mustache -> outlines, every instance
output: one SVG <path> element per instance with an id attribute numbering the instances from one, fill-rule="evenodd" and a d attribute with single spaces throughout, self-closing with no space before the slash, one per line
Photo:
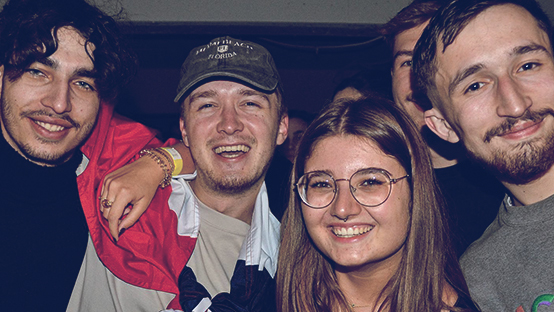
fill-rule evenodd
<path id="1" fill-rule="evenodd" d="M 521 121 L 531 121 L 535 122 L 541 120 L 543 120 L 546 116 L 550 115 L 554 117 L 554 110 L 550 108 L 545 108 L 537 111 L 533 111 L 527 110 L 521 117 L 515 118 L 511 117 L 507 117 L 501 124 L 487 131 L 484 137 L 484 142 L 489 143 L 493 137 L 498 136 L 504 135 L 506 133 L 511 131 L 515 124 Z"/>
<path id="2" fill-rule="evenodd" d="M 42 110 L 38 110 L 40 111 L 25 112 L 21 113 L 21 117 L 26 117 L 30 118 L 34 117 L 43 116 L 59 119 L 69 122 L 74 128 L 79 128 L 82 126 L 81 125 L 73 120 L 67 113 L 63 114 L 57 114 L 49 112 Z"/>

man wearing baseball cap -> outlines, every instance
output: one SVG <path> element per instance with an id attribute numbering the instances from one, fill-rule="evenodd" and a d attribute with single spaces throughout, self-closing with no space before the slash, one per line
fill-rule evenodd
<path id="1" fill-rule="evenodd" d="M 178 235 L 194 238 L 190 257 L 179 278 L 180 303 L 185 311 L 216 311 L 232 307 L 234 311 L 270 311 L 275 309 L 273 279 L 276 268 L 280 224 L 269 209 L 264 179 L 276 146 L 282 143 L 287 137 L 288 118 L 282 102 L 281 82 L 273 60 L 268 51 L 258 44 L 229 37 L 221 37 L 192 50 L 181 68 L 181 77 L 175 101 L 181 105 L 180 127 L 184 144 L 190 149 L 196 169 L 194 174 L 175 177 L 172 183 L 173 192 L 168 203 L 178 216 Z"/>
<path id="2" fill-rule="evenodd" d="M 276 310 L 274 277 L 277 264 L 280 223 L 270 211 L 264 178 L 276 147 L 287 138 L 288 118 L 282 99 L 281 82 L 272 57 L 266 49 L 257 44 L 224 36 L 192 50 L 182 66 L 175 102 L 181 105 L 180 127 L 184 144 L 189 147 L 196 170 L 193 174 L 176 175 L 171 182 L 172 190 L 159 188 L 147 211 L 133 227 L 128 228 L 110 254 L 114 266 L 119 265 L 122 276 L 111 274 L 93 253 L 84 261 L 82 270 L 87 272 L 86 285 L 75 296 L 81 303 L 76 312 L 88 307 L 93 310 L 140 311 L 170 309 L 199 312 L 209 311 L 272 311 Z M 166 157 L 154 157 L 167 168 Z M 100 233 L 108 240 L 109 230 Z"/>

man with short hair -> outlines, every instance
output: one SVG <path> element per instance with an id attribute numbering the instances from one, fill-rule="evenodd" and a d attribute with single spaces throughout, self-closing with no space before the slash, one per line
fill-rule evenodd
<path id="1" fill-rule="evenodd" d="M 467 161 L 461 144 L 455 145 L 445 142 L 429 130 L 425 123 L 424 110 L 430 106 L 429 100 L 422 94 L 412 87 L 412 58 L 415 45 L 429 21 L 445 1 L 439 0 L 416 0 L 402 10 L 383 27 L 383 32 L 392 52 L 393 62 L 391 71 L 392 79 L 392 90 L 394 101 L 407 112 L 412 120 L 420 130 L 428 146 L 439 185 L 445 200 L 450 223 L 451 239 L 456 252 L 459 257 L 473 241 L 479 238 L 496 215 L 498 205 L 501 203 L 505 190 L 499 182 L 479 166 Z M 475 180 L 474 176 L 481 176 Z"/>
<path id="2" fill-rule="evenodd" d="M 219 307 L 234 306 L 251 311 L 270 311 L 275 309 L 273 278 L 276 268 L 279 234 L 279 223 L 269 210 L 264 179 L 276 146 L 287 138 L 288 118 L 283 104 L 280 79 L 272 58 L 268 51 L 258 44 L 229 37 L 221 37 L 192 50 L 182 66 L 181 77 L 175 102 L 180 103 L 182 108 L 180 124 L 184 144 L 189 147 L 197 174 L 174 179 L 170 206 L 179 216 L 179 234 L 191 237 L 193 252 L 179 279 L 181 304 L 186 311 L 195 309 L 218 311 Z"/>
<path id="3" fill-rule="evenodd" d="M 451 142 L 462 141 L 472 158 L 490 170 L 501 181 L 508 191 L 497 217 L 480 239 L 467 250 L 461 261 L 471 294 L 483 311 L 536 311 L 540 305 L 550 305 L 554 296 L 551 259 L 554 255 L 552 221 L 554 217 L 554 66 L 550 21 L 534 0 L 461 0 L 453 2 L 439 12 L 422 35 L 414 54 L 414 69 L 418 84 L 423 86 L 434 107 L 425 113 L 427 125 L 444 140 Z"/>
<path id="4" fill-rule="evenodd" d="M 280 224 L 270 211 L 264 179 L 276 146 L 284 141 L 287 135 L 288 117 L 283 103 L 280 79 L 272 58 L 268 51 L 258 44 L 223 36 L 192 50 L 182 66 L 180 83 L 175 101 L 181 104 L 182 114 L 180 124 L 184 144 L 189 147 L 196 172 L 175 177 L 171 184 L 173 189 L 159 189 L 147 211 L 133 227 L 127 229 L 110 251 L 119 260 L 109 266 L 102 265 L 105 259 L 96 257 L 88 250 L 70 305 L 71 310 L 79 311 L 92 307 L 102 310 L 130 311 L 175 308 L 187 311 L 270 311 L 275 310 L 275 284 L 273 278 L 276 271 Z M 169 167 L 169 157 L 161 157 L 157 148 L 140 152 L 154 157 L 163 168 Z M 110 233 L 105 223 L 99 223 L 105 234 Z M 159 274 L 151 278 L 150 271 Z M 174 305 L 177 298 L 181 305 Z"/>

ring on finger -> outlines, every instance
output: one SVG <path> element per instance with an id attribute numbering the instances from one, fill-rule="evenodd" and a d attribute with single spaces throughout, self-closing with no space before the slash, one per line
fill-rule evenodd
<path id="1" fill-rule="evenodd" d="M 111 201 L 106 198 L 105 198 L 101 200 L 101 205 L 104 209 L 108 209 L 112 207 L 113 201 Z"/>

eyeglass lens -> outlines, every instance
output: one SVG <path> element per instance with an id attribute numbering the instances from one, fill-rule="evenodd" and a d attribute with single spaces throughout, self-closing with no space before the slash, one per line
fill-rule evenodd
<path id="1" fill-rule="evenodd" d="M 361 204 L 367 206 L 376 206 L 386 201 L 390 193 L 391 183 L 390 177 L 383 171 L 371 168 L 356 172 L 349 180 L 350 190 L 355 199 Z M 321 171 L 307 173 L 299 180 L 298 187 L 299 194 L 304 202 L 308 205 L 314 208 L 322 208 L 328 206 L 333 201 L 337 191 L 337 181 L 330 175 Z M 338 181 L 344 181 L 348 179 L 338 179 Z"/>

